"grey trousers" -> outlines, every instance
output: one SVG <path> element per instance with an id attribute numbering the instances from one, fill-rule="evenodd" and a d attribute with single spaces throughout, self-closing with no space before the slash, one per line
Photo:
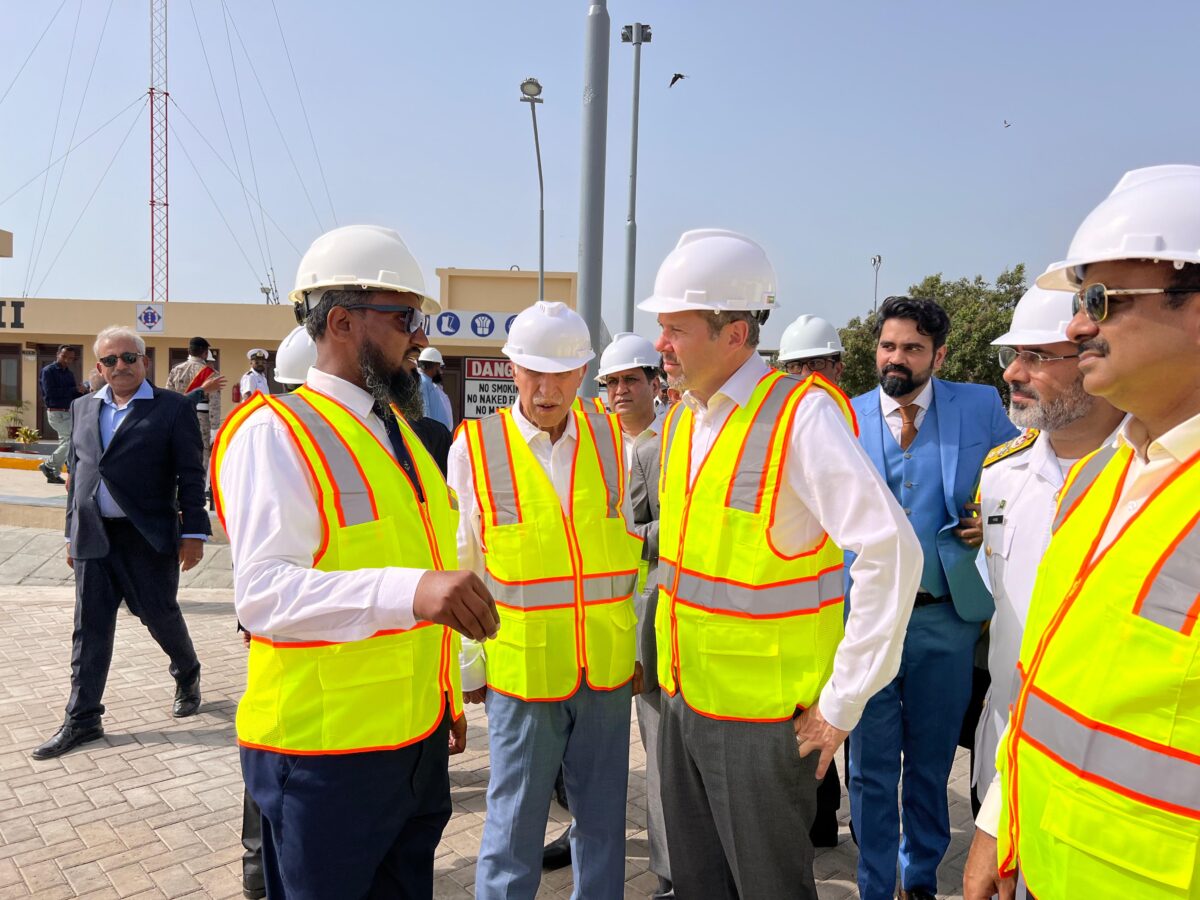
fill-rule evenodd
<path id="1" fill-rule="evenodd" d="M 650 871 L 661 878 L 671 880 L 665 821 L 663 809 L 661 778 L 659 767 L 659 748 L 660 706 L 664 696 L 661 691 L 638 694 L 635 698 L 639 730 L 646 758 L 645 777 L 646 781 L 647 827 Z"/>
<path id="2" fill-rule="evenodd" d="M 662 696 L 659 755 L 663 801 L 673 882 L 678 900 L 817 900 L 809 830 L 816 811 L 816 754 L 800 759 L 791 722 L 759 723 L 714 720 L 693 712 L 679 696 Z"/>

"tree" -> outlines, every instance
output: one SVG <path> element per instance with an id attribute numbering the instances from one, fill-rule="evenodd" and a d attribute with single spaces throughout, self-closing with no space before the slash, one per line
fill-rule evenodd
<path id="1" fill-rule="evenodd" d="M 946 281 L 941 273 L 931 275 L 909 288 L 909 296 L 935 299 L 946 311 L 951 321 L 946 360 L 938 375 L 946 380 L 993 385 L 1004 395 L 1005 389 L 992 341 L 1009 329 L 1015 305 L 1026 290 L 1024 263 L 1003 271 L 991 285 L 982 276 Z M 875 367 L 875 312 L 863 317 L 855 317 L 839 331 L 845 350 L 843 358 L 846 366 L 841 381 L 841 388 L 851 396 L 870 390 L 879 383 Z"/>

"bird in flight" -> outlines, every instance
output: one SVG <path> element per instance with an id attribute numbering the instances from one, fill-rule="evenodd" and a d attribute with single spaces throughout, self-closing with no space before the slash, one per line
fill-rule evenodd
<path id="1" fill-rule="evenodd" d="M 681 73 L 674 73 L 672 77 L 668 86 L 670 88 L 674 86 L 678 82 L 690 76 Z"/>
<path id="2" fill-rule="evenodd" d="M 1003 122 L 1003 127 L 1007 129 L 1007 128 L 1011 127 L 1012 123 L 1005 119 Z"/>

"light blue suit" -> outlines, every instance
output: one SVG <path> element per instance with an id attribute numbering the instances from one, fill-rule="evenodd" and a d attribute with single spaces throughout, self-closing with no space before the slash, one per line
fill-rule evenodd
<path id="1" fill-rule="evenodd" d="M 853 399 L 862 445 L 907 513 L 926 556 L 920 589 L 935 596 L 951 595 L 952 602 L 927 605 L 913 611 L 897 678 L 868 702 L 861 722 L 851 735 L 850 788 L 851 810 L 860 847 L 858 884 L 862 900 L 890 900 L 894 896 L 896 863 L 899 856 L 903 888 L 937 891 L 937 868 L 950 840 L 946 787 L 963 718 L 970 698 L 974 650 L 982 622 L 990 618 L 994 602 L 976 566 L 977 548 L 968 547 L 953 534 L 966 503 L 973 499 L 984 458 L 991 448 L 1017 435 L 994 387 L 933 380 L 932 403 L 911 446 L 903 451 L 882 418 L 878 388 Z M 902 838 L 896 808 L 903 757 Z M 847 585 L 847 603 L 852 606 L 852 585 Z"/>

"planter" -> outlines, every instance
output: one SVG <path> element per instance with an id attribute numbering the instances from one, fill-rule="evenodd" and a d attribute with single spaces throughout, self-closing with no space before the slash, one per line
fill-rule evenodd
<path id="1" fill-rule="evenodd" d="M 11 440 L 16 439 L 18 430 L 23 426 L 20 425 L 6 425 L 7 433 L 7 438 Z"/>

